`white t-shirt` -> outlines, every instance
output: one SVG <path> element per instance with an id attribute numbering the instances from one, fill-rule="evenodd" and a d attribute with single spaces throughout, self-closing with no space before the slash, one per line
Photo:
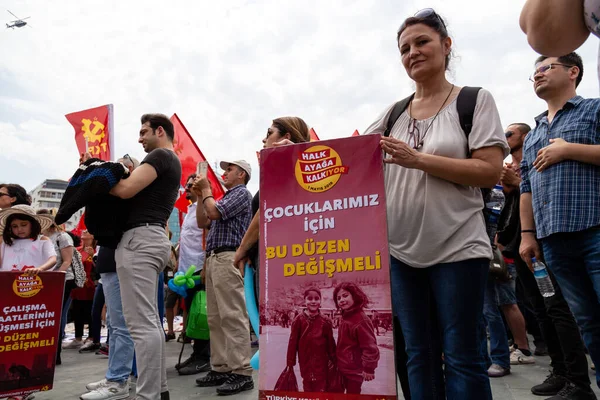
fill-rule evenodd
<path id="1" fill-rule="evenodd" d="M 69 234 L 65 232 L 56 232 L 50 236 L 50 240 L 54 246 L 57 258 L 57 262 L 54 268 L 50 270 L 58 270 L 63 262 L 61 250 L 68 247 L 72 247 L 73 252 L 77 251 L 74 246 L 73 240 Z M 65 280 L 70 280 L 74 279 L 74 274 L 73 269 L 71 266 L 65 270 L 66 273 Z"/>
<path id="2" fill-rule="evenodd" d="M 203 246 L 203 230 L 198 227 L 196 216 L 197 202 L 189 206 L 181 228 L 180 236 L 180 240 L 178 268 L 178 272 L 182 272 L 185 273 L 192 265 L 196 265 L 196 271 L 200 271 L 203 267 L 205 258 L 205 252 Z"/>
<path id="3" fill-rule="evenodd" d="M 54 247 L 51 241 L 47 239 L 43 240 L 39 239 L 35 240 L 29 239 L 13 239 L 13 243 L 10 247 L 4 243 L 0 243 L 0 256 L 2 260 L 0 267 L 0 271 L 21 271 L 28 267 L 33 267 L 37 268 L 47 262 L 49 258 L 56 255 Z"/>
<path id="4" fill-rule="evenodd" d="M 417 169 L 409 169 L 393 164 L 385 165 L 385 178 L 389 243 L 391 256 L 413 267 L 423 268 L 442 263 L 454 262 L 477 258 L 492 258 L 491 248 L 484 224 L 482 195 L 479 188 L 460 185 L 435 177 Z M 473 120 L 473 127 L 468 140 L 460 125 L 455 99 L 442 110 L 426 133 L 423 146 L 419 151 L 430 154 L 459 159 L 466 159 L 470 151 L 491 146 L 502 147 L 505 157 L 508 153 L 508 147 L 494 99 L 486 89 L 479 92 Z M 407 110 L 400 117 L 391 132 L 391 137 L 410 143 L 408 129 L 410 119 Z M 384 134 L 393 104 L 366 130 L 365 134 Z M 423 133 L 432 122 L 433 117 L 416 122 L 419 131 Z"/>

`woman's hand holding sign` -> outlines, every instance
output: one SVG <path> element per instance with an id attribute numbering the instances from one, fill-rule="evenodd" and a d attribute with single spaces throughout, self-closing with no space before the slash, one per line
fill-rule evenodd
<path id="1" fill-rule="evenodd" d="M 408 168 L 417 168 L 420 161 L 421 153 L 410 147 L 407 143 L 391 137 L 382 137 L 380 142 L 382 150 L 392 157 L 384 158 L 384 162 L 389 164 L 393 163 Z"/>

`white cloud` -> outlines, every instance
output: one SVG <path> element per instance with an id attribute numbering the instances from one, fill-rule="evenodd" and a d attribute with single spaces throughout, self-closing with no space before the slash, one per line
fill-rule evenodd
<path id="1" fill-rule="evenodd" d="M 471 0 L 443 0 L 397 2 L 392 0 L 320 1 L 235 0 L 222 3 L 202 1 L 161 2 L 149 0 L 142 3 L 99 0 L 76 2 L 61 0 L 51 2 L 8 0 L 5 7 L 21 16 L 31 15 L 31 28 L 0 31 L 0 181 L 20 182 L 30 189 L 45 178 L 68 178 L 78 160 L 72 129 L 63 114 L 108 103 L 115 104 L 116 153 L 129 153 L 143 159 L 143 153 L 136 141 L 140 115 L 147 112 L 178 113 L 208 159 L 245 158 L 258 168 L 254 152 L 262 146 L 261 140 L 272 119 L 286 115 L 300 115 L 324 138 L 348 136 L 356 129 L 363 131 L 388 104 L 409 94 L 413 89 L 401 66 L 394 35 L 403 19 L 423 7 L 433 7 L 447 19 L 455 44 L 454 79 L 458 85 L 484 86 L 494 93 L 504 125 L 514 121 L 533 123 L 533 117 L 544 109 L 544 103 L 535 97 L 528 79 L 535 57 L 517 23 L 522 0 L 507 0 L 501 4 Z M 586 97 L 597 97 L 596 38 L 592 38 L 580 49 L 587 71 L 579 92 Z M 251 189 L 257 189 L 257 178 L 251 181 Z"/>

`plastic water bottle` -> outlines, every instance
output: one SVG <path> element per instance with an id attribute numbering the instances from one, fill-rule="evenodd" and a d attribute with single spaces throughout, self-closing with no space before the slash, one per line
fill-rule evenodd
<path id="1" fill-rule="evenodd" d="M 532 258 L 533 267 L 534 271 L 534 276 L 536 280 L 539 290 L 543 297 L 550 297 L 554 296 L 555 292 L 552 282 L 550 278 L 546 267 L 544 263 L 535 259 L 537 258 Z"/>
<path id="2" fill-rule="evenodd" d="M 496 185 L 487 197 L 484 212 L 486 223 L 486 230 L 490 239 L 490 243 L 494 246 L 494 240 L 498 227 L 500 215 L 505 203 L 505 197 L 503 193 L 502 186 Z"/>

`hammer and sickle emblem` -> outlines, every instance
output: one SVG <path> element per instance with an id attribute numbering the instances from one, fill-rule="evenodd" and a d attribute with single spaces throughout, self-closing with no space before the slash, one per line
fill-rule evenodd
<path id="1" fill-rule="evenodd" d="M 84 133 L 83 135 L 88 141 L 90 143 L 100 142 L 105 136 L 104 129 L 105 125 L 96 120 L 92 121 L 89 119 L 82 119 L 82 130 Z M 91 129 L 91 124 L 93 126 Z"/>

